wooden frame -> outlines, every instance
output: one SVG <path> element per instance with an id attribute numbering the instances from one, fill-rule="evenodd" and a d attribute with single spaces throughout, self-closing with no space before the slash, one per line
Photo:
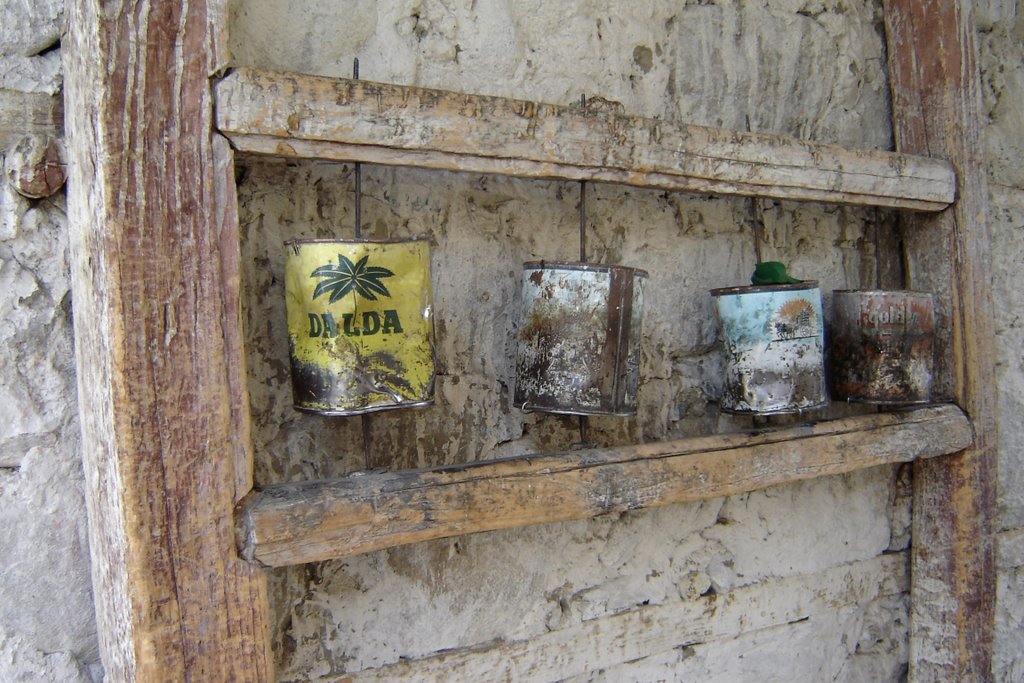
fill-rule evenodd
<path id="1" fill-rule="evenodd" d="M 547 177 L 600 180 L 674 189 L 878 205 L 933 211 L 909 220 L 907 230 L 925 230 L 941 239 L 911 240 L 914 282 L 949 294 L 940 306 L 950 337 L 943 340 L 942 388 L 958 404 L 896 416 L 873 416 L 753 436 L 726 435 L 635 448 L 577 452 L 571 459 L 542 456 L 449 469 L 365 477 L 359 485 L 312 483 L 318 503 L 296 510 L 289 486 L 253 493 L 240 508 L 239 545 L 254 559 L 277 565 L 477 530 L 587 516 L 611 510 L 716 496 L 884 462 L 916 461 L 910 670 L 914 680 L 984 681 L 992 676 L 994 393 L 985 180 L 977 145 L 978 108 L 973 21 L 969 3 L 892 0 L 887 7 L 898 154 L 865 153 L 765 136 L 680 126 L 516 101 L 295 76 L 293 98 L 316 114 L 281 117 L 280 104 L 242 105 L 275 75 L 239 70 L 217 85 L 217 117 L 211 80 L 225 66 L 226 2 L 104 6 L 82 0 L 68 4 L 66 119 L 71 165 L 69 199 L 82 433 L 98 621 L 104 666 L 112 680 L 270 680 L 273 675 L 267 635 L 266 585 L 259 569 L 236 556 L 233 508 L 251 489 L 251 444 L 239 315 L 239 252 L 231 149 L 215 130 L 218 125 L 239 148 L 262 154 L 349 159 Z M 389 137 L 380 120 L 362 130 L 343 119 L 370 91 L 414 119 L 423 112 L 464 123 L 485 116 L 509 137 L 488 147 L 482 137 Z M 553 514 L 539 512 L 514 492 L 525 480 L 541 483 L 579 481 L 578 495 Z M 508 504 L 501 513 L 462 520 L 448 492 L 457 489 Z M 572 143 L 556 148 L 530 140 L 531 131 L 558 132 Z M 328 532 L 329 550 L 319 540 L 296 552 L 304 526 Z M 321 106 L 324 92 L 351 98 L 331 111 Z M 626 497 L 623 473 L 646 497 Z M 425 526 L 416 518 L 426 510 L 443 521 Z M 396 502 L 414 492 L 418 507 Z M 383 513 L 359 518 L 375 502 Z M 513 126 L 515 115 L 528 122 L 525 132 Z M 268 550 L 276 532 L 284 549 Z M 701 146 L 714 150 L 710 158 L 695 155 Z M 910 151 L 949 161 L 905 156 Z"/>
<path id="2" fill-rule="evenodd" d="M 937 325 L 949 334 L 941 340 L 939 357 L 948 363 L 941 373 L 945 392 L 971 416 L 975 431 L 974 447 L 940 461 L 915 463 L 912 537 L 911 678 L 915 680 L 981 681 L 992 679 L 995 577 L 996 423 L 995 331 L 992 298 L 987 176 L 980 145 L 980 77 L 977 64 L 976 34 L 971 3 L 921 0 L 889 0 L 884 2 L 889 54 L 898 56 L 890 70 L 896 144 L 899 150 L 948 158 L 958 170 L 957 201 L 950 209 L 931 216 L 905 216 L 911 283 L 940 294 L 939 309 L 946 312 Z"/>
<path id="3" fill-rule="evenodd" d="M 114 681 L 265 681 L 272 678 L 265 577 L 234 554 L 232 511 L 237 491 L 252 487 L 247 469 L 235 466 L 251 457 L 238 317 L 238 237 L 231 149 L 213 133 L 209 76 L 217 69 L 225 42 L 226 4 L 185 3 L 106 6 L 83 0 L 67 4 L 70 31 L 66 43 L 66 122 L 71 165 L 68 192 L 76 348 L 94 587 L 101 652 L 107 678 Z"/>

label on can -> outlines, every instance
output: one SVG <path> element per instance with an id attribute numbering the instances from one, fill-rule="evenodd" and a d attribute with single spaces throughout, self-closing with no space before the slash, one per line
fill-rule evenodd
<path id="1" fill-rule="evenodd" d="M 326 414 L 345 415 L 431 403 L 434 383 L 434 355 L 429 243 L 423 240 L 385 242 L 314 240 L 288 242 L 285 290 L 295 405 L 298 409 Z"/>

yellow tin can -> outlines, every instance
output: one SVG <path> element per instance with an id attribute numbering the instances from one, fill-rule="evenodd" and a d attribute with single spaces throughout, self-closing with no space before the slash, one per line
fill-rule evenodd
<path id="1" fill-rule="evenodd" d="M 411 240 L 296 240 L 286 243 L 287 253 L 285 286 L 294 400 L 296 409 L 327 415 L 352 415 L 380 410 L 428 405 L 433 402 L 435 367 L 429 244 L 424 237 Z"/>

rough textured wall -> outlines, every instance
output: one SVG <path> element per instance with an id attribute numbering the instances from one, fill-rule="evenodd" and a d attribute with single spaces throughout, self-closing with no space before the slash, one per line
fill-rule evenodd
<path id="1" fill-rule="evenodd" d="M 1024 131 L 1024 9 L 1017 0 L 991 0 L 978 5 L 978 21 L 984 104 L 983 140 L 992 186 L 993 290 L 998 353 L 997 370 L 999 385 L 999 531 L 995 666 L 997 681 L 1024 681 L 1024 428 L 1019 417 L 1024 411 L 1024 364 L 1020 361 L 1024 344 L 1024 274 L 1020 268 L 1024 260 Z"/>
<path id="2" fill-rule="evenodd" d="M 282 675 L 291 678 L 356 671 L 469 647 L 514 662 L 516 679 L 645 680 L 899 680 L 906 666 L 906 576 L 901 554 L 894 569 L 882 554 L 906 548 L 908 511 L 905 472 L 883 468 L 723 500 L 427 543 L 273 573 L 275 640 Z M 417 2 L 337 6 L 333 3 L 237 2 L 233 47 L 240 64 L 345 76 L 358 55 L 363 78 L 564 103 L 600 95 L 631 113 L 788 134 L 861 147 L 891 145 L 880 11 L 874 3 L 649 4 L 620 17 L 615 3 L 489 3 Z M 522 413 L 510 405 L 522 261 L 532 259 L 574 259 L 577 251 L 577 184 L 368 166 L 364 168 L 363 229 L 372 237 L 432 235 L 439 366 L 436 406 L 423 410 L 380 413 L 370 418 L 376 466 L 404 468 L 571 447 L 577 437 L 574 419 Z M 596 441 L 608 445 L 750 427 L 750 421 L 723 415 L 717 408 L 721 365 L 708 288 L 747 283 L 754 262 L 749 202 L 595 185 L 587 198 L 590 260 L 644 267 L 650 272 L 637 419 L 592 419 Z M 353 236 L 353 182 L 351 165 L 244 161 L 240 184 L 250 369 L 259 483 L 339 475 L 362 467 L 360 420 L 299 415 L 291 407 L 283 308 L 283 240 L 295 237 Z M 786 261 L 800 277 L 820 279 L 824 292 L 872 281 L 873 249 L 865 234 L 876 215 L 871 211 L 763 201 L 770 256 Z M 629 615 L 689 615 L 695 609 L 710 631 L 688 639 L 663 626 L 617 631 Z M 811 608 L 812 619 L 787 621 L 784 606 L 836 584 L 851 588 Z M 708 615 L 728 613 L 727 605 L 773 600 L 762 621 L 748 614 L 730 627 Z M 603 652 L 548 661 L 543 653 L 560 639 Z M 461 672 L 467 681 L 492 673 L 485 654 Z"/>
<path id="3" fill-rule="evenodd" d="M 53 97 L 59 100 L 61 85 L 59 43 L 63 19 L 63 3 L 59 0 L 0 0 L 0 151 L 6 171 L 0 181 L 0 680 L 90 681 L 100 677 L 92 601 L 78 432 L 64 194 L 30 198 L 18 193 L 10 179 L 23 180 L 26 159 L 16 147 L 24 134 L 43 134 L 50 126 Z"/>

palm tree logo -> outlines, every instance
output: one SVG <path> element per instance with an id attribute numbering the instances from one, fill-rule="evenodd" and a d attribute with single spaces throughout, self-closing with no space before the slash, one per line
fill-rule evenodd
<path id="1" fill-rule="evenodd" d="M 311 273 L 310 278 L 324 278 L 316 285 L 313 295 L 313 299 L 329 293 L 328 303 L 332 304 L 351 292 L 373 301 L 377 300 L 377 294 L 390 298 L 391 294 L 381 279 L 394 276 L 392 271 L 383 267 L 367 265 L 369 255 L 365 255 L 354 263 L 342 254 L 338 254 L 338 265 L 329 263 L 317 268 Z"/>

